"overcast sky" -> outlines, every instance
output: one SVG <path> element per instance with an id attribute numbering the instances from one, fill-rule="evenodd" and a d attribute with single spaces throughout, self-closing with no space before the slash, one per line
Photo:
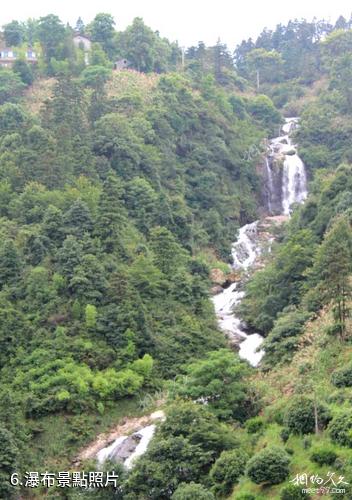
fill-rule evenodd
<path id="1" fill-rule="evenodd" d="M 263 27 L 273 28 L 278 23 L 286 23 L 289 19 L 305 17 L 310 20 L 315 16 L 319 19 L 324 18 L 334 22 L 341 13 L 349 20 L 352 9 L 352 2 L 345 0 L 269 0 L 211 0 L 100 0 L 96 2 L 89 0 L 12 0 L 6 3 L 6 9 L 1 9 L 0 16 L 0 26 L 14 19 L 25 20 L 30 17 L 35 18 L 52 13 L 56 14 L 64 21 L 74 25 L 80 15 L 86 24 L 91 21 L 97 12 L 108 12 L 114 16 L 117 29 L 124 29 L 136 17 L 142 17 L 148 26 L 172 40 L 178 40 L 181 46 L 190 46 L 201 40 L 208 45 L 214 44 L 219 37 L 232 49 L 244 38 L 255 37 L 259 34 Z"/>

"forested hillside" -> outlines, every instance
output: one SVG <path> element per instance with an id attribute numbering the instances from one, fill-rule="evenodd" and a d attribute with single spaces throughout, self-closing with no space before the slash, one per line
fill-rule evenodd
<path id="1" fill-rule="evenodd" d="M 350 324 L 352 245 L 351 221 L 352 25 L 341 17 L 334 27 L 324 21 L 294 21 L 242 43 L 233 53 L 219 41 L 213 48 L 200 45 L 183 50 L 147 27 L 139 17 L 122 32 L 109 14 L 98 14 L 87 27 L 80 18 L 73 29 L 52 15 L 22 23 L 14 21 L 3 27 L 0 43 L 17 54 L 14 61 L 0 71 L 0 498 L 189 499 L 310 498 L 289 480 L 302 473 L 324 477 L 330 471 L 352 483 L 352 382 Z M 250 328 L 264 335 L 265 356 L 255 371 L 232 350 L 218 326 L 210 298 L 211 270 L 219 269 L 229 276 L 230 249 L 239 227 L 265 214 L 261 169 L 266 152 L 265 140 L 277 134 L 285 116 L 301 116 L 295 137 L 309 176 L 309 196 L 304 205 L 295 208 L 289 221 L 277 230 L 272 250 L 247 282 L 239 313 Z M 74 471 L 73 461 L 80 448 L 127 416 L 149 413 L 158 405 L 167 412 L 148 449 L 129 472 L 118 463 L 105 464 L 106 469 L 119 471 L 119 488 L 100 489 L 27 488 L 8 482 L 12 473 L 22 477 L 26 471 Z M 73 42 L 77 34 L 92 42 L 89 51 Z M 81 470 L 99 470 L 96 463 L 84 463 Z M 28 60 L 28 46 L 35 52 L 35 62 Z M 122 59 L 128 61 L 128 68 L 118 69 Z M 344 498 L 352 498 L 348 484 Z"/>

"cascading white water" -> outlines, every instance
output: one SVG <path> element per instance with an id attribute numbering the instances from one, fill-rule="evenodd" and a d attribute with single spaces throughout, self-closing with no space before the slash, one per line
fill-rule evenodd
<path id="1" fill-rule="evenodd" d="M 243 291 L 239 290 L 240 283 L 234 283 L 220 293 L 214 296 L 213 301 L 215 310 L 218 320 L 219 326 L 230 340 L 236 343 L 240 342 L 239 349 L 239 355 L 242 359 L 246 359 L 252 366 L 257 366 L 264 354 L 264 351 L 257 351 L 264 339 L 258 334 L 248 334 L 244 331 L 245 327 L 243 323 L 233 312 L 234 307 L 239 304 L 244 295 Z M 232 247 L 233 267 L 234 269 L 246 271 L 254 264 L 261 252 L 261 248 L 258 244 L 258 220 L 240 228 L 238 238 Z"/>
<path id="2" fill-rule="evenodd" d="M 297 154 L 295 145 L 291 141 L 290 134 L 298 124 L 298 118 L 287 118 L 282 129 L 283 135 L 271 140 L 269 154 L 272 158 L 283 160 L 282 191 L 282 215 L 290 215 L 291 206 L 295 203 L 302 203 L 307 195 L 307 182 L 304 164 Z M 239 344 L 239 355 L 242 359 L 246 359 L 252 366 L 257 366 L 264 355 L 264 351 L 259 349 L 264 339 L 258 333 L 248 334 L 244 331 L 245 326 L 233 311 L 234 307 L 239 304 L 245 293 L 239 289 L 241 283 L 234 283 L 229 287 L 212 298 L 219 325 L 229 339 Z M 258 240 L 258 220 L 240 228 L 237 240 L 232 245 L 233 268 L 237 270 L 246 271 L 252 268 L 262 251 L 261 245 Z M 271 195 L 273 191 L 273 180 L 269 159 L 266 158 L 267 175 L 269 184 L 268 209 L 271 213 Z"/>
<path id="3" fill-rule="evenodd" d="M 296 146 L 292 142 L 290 136 L 291 132 L 298 126 L 298 118 L 287 118 L 282 130 L 286 134 L 271 141 L 274 152 L 274 154 L 283 156 L 282 194 L 282 209 L 284 215 L 290 215 L 291 206 L 295 203 L 301 203 L 307 198 L 307 181 L 305 167 L 296 150 Z"/>
<path id="4" fill-rule="evenodd" d="M 267 200 L 268 210 L 271 215 L 272 211 L 272 197 L 274 190 L 273 174 L 270 165 L 268 157 L 265 158 L 266 173 L 268 181 L 267 198 Z"/>
<path id="5" fill-rule="evenodd" d="M 256 221 L 240 228 L 238 238 L 234 244 L 233 242 L 232 249 L 233 267 L 239 269 L 246 269 L 252 265 L 253 265 L 255 261 L 260 250 L 256 242 L 257 236 L 257 231 L 258 221 Z"/>

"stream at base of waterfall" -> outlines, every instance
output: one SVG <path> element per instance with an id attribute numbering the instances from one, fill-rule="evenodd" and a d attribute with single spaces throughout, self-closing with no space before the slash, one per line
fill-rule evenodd
<path id="1" fill-rule="evenodd" d="M 271 212 L 271 201 L 273 185 L 273 178 L 270 164 L 272 160 L 282 161 L 282 188 L 281 197 L 282 209 L 281 214 L 288 217 L 292 206 L 296 203 L 302 203 L 307 197 L 307 182 L 304 164 L 297 154 L 296 147 L 293 143 L 291 137 L 292 132 L 298 125 L 298 118 L 287 118 L 282 129 L 282 134 L 269 142 L 268 156 L 265 161 L 265 165 L 268 179 L 268 211 Z M 219 326 L 228 338 L 230 344 L 239 346 L 239 356 L 247 361 L 253 366 L 258 366 L 265 352 L 260 348 L 264 339 L 257 333 L 250 334 L 246 333 L 246 325 L 236 315 L 235 309 L 239 304 L 244 296 L 243 287 L 243 280 L 231 284 L 231 285 L 213 297 L 213 303 Z M 237 239 L 232 246 L 232 268 L 242 273 L 244 280 L 251 270 L 255 269 L 258 259 L 262 255 L 264 250 L 269 251 L 272 238 L 262 238 L 259 220 L 240 228 Z M 275 217 L 268 217 L 268 219 L 275 219 Z"/>
<path id="2" fill-rule="evenodd" d="M 282 216 L 268 217 L 262 221 L 256 221 L 240 228 L 237 240 L 232 244 L 232 268 L 240 272 L 244 277 L 257 266 L 259 257 L 266 251 L 270 251 L 272 238 L 267 230 L 271 223 L 280 222 L 289 215 L 291 205 L 303 202 L 307 195 L 305 170 L 304 165 L 298 155 L 290 137 L 291 132 L 297 126 L 298 118 L 288 118 L 282 129 L 283 135 L 271 140 L 269 144 L 268 158 L 266 158 L 266 167 L 269 191 L 267 211 L 271 214 L 271 192 L 273 185 L 270 159 L 281 159 L 283 163 L 282 182 Z M 247 361 L 253 366 L 257 366 L 260 362 L 264 353 L 260 348 L 264 338 L 257 333 L 247 334 L 245 325 L 233 310 L 240 302 L 244 296 L 242 280 L 231 285 L 212 298 L 219 326 L 229 339 L 229 343 L 239 345 L 239 356 Z M 134 433 L 127 435 L 123 429 L 113 439 L 105 438 L 105 448 L 99 447 L 99 451 L 94 449 L 81 456 L 85 459 L 95 457 L 101 466 L 107 459 L 122 463 L 128 468 L 133 467 L 134 461 L 145 452 L 154 433 L 155 429 L 154 419 L 164 419 L 163 412 L 158 412 L 149 417 L 148 425 L 133 427 Z"/>

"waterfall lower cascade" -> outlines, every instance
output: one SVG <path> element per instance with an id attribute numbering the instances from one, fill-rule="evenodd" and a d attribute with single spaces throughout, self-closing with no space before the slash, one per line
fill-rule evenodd
<path id="1" fill-rule="evenodd" d="M 156 428 L 155 421 L 160 421 L 164 420 L 165 416 L 163 411 L 157 411 L 148 416 L 149 423 L 143 427 L 136 430 L 131 434 L 126 434 L 122 432 L 120 435 L 114 437 L 111 443 L 98 451 L 95 455 L 95 457 L 99 465 L 102 466 L 106 460 L 122 463 L 127 469 L 131 469 L 134 465 L 137 458 L 144 454 L 155 432 Z"/>
<path id="2" fill-rule="evenodd" d="M 271 214 L 271 195 L 273 188 L 273 178 L 270 166 L 270 160 L 283 161 L 282 184 L 282 215 L 289 216 L 293 204 L 304 202 L 307 196 L 307 182 L 304 164 L 297 154 L 296 147 L 292 142 L 290 135 L 298 125 L 298 118 L 287 118 L 282 129 L 282 135 L 269 141 L 269 158 L 266 158 L 266 165 L 269 188 L 268 205 L 268 210 Z M 239 345 L 239 355 L 242 359 L 246 359 L 252 366 L 257 366 L 265 353 L 260 347 L 264 339 L 259 333 L 249 334 L 245 332 L 246 326 L 234 313 L 234 309 L 240 302 L 244 296 L 242 289 L 243 281 L 235 282 L 212 298 L 219 326 L 228 338 L 230 343 Z M 263 245 L 258 230 L 259 220 L 240 228 L 237 240 L 232 244 L 232 257 L 233 261 L 232 268 L 245 273 L 254 267 L 263 250 Z"/>

